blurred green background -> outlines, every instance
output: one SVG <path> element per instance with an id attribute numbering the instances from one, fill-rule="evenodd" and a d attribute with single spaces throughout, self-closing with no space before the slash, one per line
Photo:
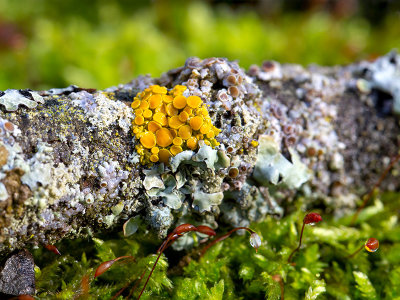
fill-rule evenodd
<path id="1" fill-rule="evenodd" d="M 315 63 L 325 65 L 344 64 L 363 59 L 372 59 L 400 46 L 400 1 L 388 0 L 315 0 L 189 1 L 167 1 L 121 0 L 117 1 L 95 0 L 91 1 L 79 0 L 62 1 L 58 0 L 0 0 L 0 90 L 11 88 L 45 89 L 75 84 L 87 88 L 103 88 L 127 82 L 137 75 L 149 73 L 153 76 L 158 76 L 164 71 L 182 65 L 188 56 L 206 57 L 220 56 L 239 61 L 242 67 L 248 67 L 251 63 L 261 64 L 263 60 L 271 59 L 286 62 L 304 64 Z"/>

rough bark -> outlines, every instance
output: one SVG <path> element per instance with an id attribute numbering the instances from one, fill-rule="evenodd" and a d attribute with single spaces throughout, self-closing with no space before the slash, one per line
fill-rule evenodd
<path id="1" fill-rule="evenodd" d="M 72 238 L 118 227 L 124 223 L 128 234 L 134 232 L 138 218 L 143 218 L 160 237 L 176 222 L 189 222 L 197 224 L 245 226 L 270 214 L 279 214 L 299 195 L 305 195 L 309 204 L 322 204 L 338 213 L 354 208 L 357 199 L 367 190 L 398 151 L 399 141 L 399 124 L 396 115 L 400 100 L 400 58 L 392 53 L 373 62 L 363 62 L 343 67 L 310 67 L 306 69 L 298 65 L 281 65 L 275 62 L 266 62 L 260 67 L 252 65 L 246 73 L 234 62 L 212 58 L 204 60 L 189 58 L 184 66 L 167 72 L 159 78 L 140 77 L 127 84 L 101 91 L 71 87 L 46 91 L 8 90 L 0 94 L 0 255 L 28 245 L 52 244 L 65 237 Z M 189 95 L 199 95 L 206 104 L 214 125 L 222 130 L 217 139 L 221 144 L 214 149 L 205 145 L 195 152 L 185 151 L 173 158 L 169 166 L 159 163 L 150 166 L 141 164 L 135 147 L 139 142 L 131 131 L 135 116 L 130 104 L 136 94 L 154 83 L 171 88 L 178 84 L 187 85 Z M 396 175 L 400 168 L 396 165 L 394 174 L 385 180 L 383 189 L 397 190 L 400 184 Z M 192 242 L 189 237 L 175 246 L 181 248 Z"/>

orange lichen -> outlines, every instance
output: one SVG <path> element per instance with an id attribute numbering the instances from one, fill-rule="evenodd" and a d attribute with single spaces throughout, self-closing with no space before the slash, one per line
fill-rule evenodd
<path id="1" fill-rule="evenodd" d="M 189 115 L 186 111 L 182 111 L 179 115 L 179 120 L 182 122 L 186 122 L 188 120 L 189 116 Z"/>
<path id="2" fill-rule="evenodd" d="M 192 137 L 189 138 L 186 143 L 187 143 L 188 148 L 192 150 L 196 149 L 197 148 L 197 144 L 198 142 L 196 138 L 192 136 Z"/>
<path id="3" fill-rule="evenodd" d="M 162 99 L 161 95 L 157 94 L 152 96 L 149 99 L 149 107 L 152 109 L 154 109 L 158 107 L 162 103 Z"/>
<path id="4" fill-rule="evenodd" d="M 186 140 L 191 137 L 192 133 L 192 130 L 190 126 L 189 125 L 185 125 L 181 127 L 180 128 L 178 132 L 179 137 L 180 137 L 185 140 Z"/>
<path id="5" fill-rule="evenodd" d="M 190 119 L 190 125 L 194 131 L 195 129 L 196 131 L 200 129 L 203 123 L 203 118 L 200 116 L 196 116 Z"/>
<path id="6" fill-rule="evenodd" d="M 172 146 L 171 146 L 170 150 L 173 155 L 175 155 L 183 151 L 181 146 L 174 145 Z"/>
<path id="7" fill-rule="evenodd" d="M 178 109 L 182 109 L 186 106 L 187 102 L 186 97 L 185 97 L 181 95 L 177 96 L 173 99 L 173 106 Z"/>
<path id="8" fill-rule="evenodd" d="M 136 99 L 138 100 L 134 100 L 131 105 L 131 106 L 133 109 L 137 109 L 140 105 L 141 101 L 140 103 L 140 100 Z"/>
<path id="9" fill-rule="evenodd" d="M 159 159 L 158 155 L 152 154 L 150 157 L 150 161 L 153 162 L 157 162 Z"/>
<path id="10" fill-rule="evenodd" d="M 144 123 L 144 119 L 143 116 L 139 115 L 137 116 L 136 116 L 134 121 L 136 125 L 142 125 Z"/>
<path id="11" fill-rule="evenodd" d="M 150 121 L 148 124 L 148 130 L 154 132 L 155 132 L 161 128 L 161 125 L 158 123 L 154 121 Z"/>
<path id="12" fill-rule="evenodd" d="M 192 108 L 198 108 L 202 103 L 202 101 L 200 97 L 196 96 L 189 96 L 187 99 L 187 105 Z"/>
<path id="13" fill-rule="evenodd" d="M 152 111 L 150 109 L 146 109 L 143 113 L 143 117 L 147 119 L 151 118 L 152 116 Z"/>
<path id="14" fill-rule="evenodd" d="M 172 144 L 173 138 L 173 137 L 169 129 L 165 128 L 160 128 L 156 133 L 156 137 L 157 145 L 159 145 L 161 147 L 167 147 Z"/>
<path id="15" fill-rule="evenodd" d="M 156 143 L 156 138 L 152 132 L 148 131 L 149 132 L 146 132 L 142 135 L 141 136 L 140 141 L 142 145 L 146 148 L 150 149 L 154 147 Z"/>
<path id="16" fill-rule="evenodd" d="M 174 129 L 177 129 L 181 127 L 184 123 L 180 121 L 178 116 L 174 116 L 170 118 L 169 118 L 168 122 L 169 126 L 170 127 Z"/>
<path id="17" fill-rule="evenodd" d="M 173 144 L 176 145 L 180 146 L 180 144 L 181 146 L 183 142 L 182 138 L 178 137 L 175 137 L 173 140 Z"/>
<path id="18" fill-rule="evenodd" d="M 153 120 L 157 122 L 162 126 L 166 126 L 167 124 L 167 119 L 165 115 L 166 114 L 160 113 L 162 112 L 158 112 L 154 114 L 153 119 Z"/>
<path id="19" fill-rule="evenodd" d="M 169 158 L 171 157 L 171 154 L 169 150 L 165 149 L 160 149 L 159 154 L 158 152 L 159 160 L 160 162 L 167 163 L 169 162 Z"/>
<path id="20" fill-rule="evenodd" d="M 133 122 L 133 132 L 140 143 L 136 145 L 137 153 L 141 156 L 140 160 L 142 164 L 150 164 L 159 162 L 168 163 L 171 156 L 173 156 L 185 150 L 196 150 L 199 146 L 199 141 L 203 140 L 205 144 L 214 147 L 219 145 L 215 138 L 219 134 L 220 130 L 213 125 L 206 106 L 200 97 L 196 96 L 185 97 L 183 94 L 186 90 L 185 86 L 178 85 L 169 91 L 163 86 L 153 85 L 136 95 L 133 100 L 131 106 L 135 113 L 135 118 Z"/>
<path id="21" fill-rule="evenodd" d="M 169 116 L 176 116 L 178 113 L 178 109 L 176 109 L 172 103 L 170 103 L 166 105 L 166 112 L 168 115 Z"/>

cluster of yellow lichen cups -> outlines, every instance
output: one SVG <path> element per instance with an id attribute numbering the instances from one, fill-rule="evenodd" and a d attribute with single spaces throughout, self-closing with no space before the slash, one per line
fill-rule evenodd
<path id="1" fill-rule="evenodd" d="M 178 85 L 169 91 L 164 87 L 158 85 L 154 85 L 137 94 L 130 106 L 134 109 L 135 117 L 133 124 L 133 132 L 140 143 L 135 147 L 140 156 L 141 164 L 146 164 L 159 162 L 168 163 L 170 157 L 175 155 L 187 149 L 194 150 L 198 149 L 199 141 L 203 140 L 205 144 L 214 147 L 220 144 L 214 139 L 220 131 L 213 125 L 206 106 L 199 96 L 192 96 L 186 97 L 181 94 L 186 90 L 186 86 Z"/>

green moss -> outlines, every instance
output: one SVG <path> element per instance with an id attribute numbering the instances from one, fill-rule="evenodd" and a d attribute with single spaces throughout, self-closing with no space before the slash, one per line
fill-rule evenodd
<path id="1" fill-rule="evenodd" d="M 198 245 L 184 258 L 185 253 L 168 250 L 162 256 L 141 299 L 153 299 L 156 295 L 161 299 L 238 299 L 258 298 L 279 299 L 281 291 L 278 277 L 283 279 L 286 299 L 364 299 L 368 298 L 393 299 L 400 296 L 398 285 L 400 278 L 400 244 L 398 220 L 396 212 L 399 208 L 398 198 L 399 194 L 387 193 L 380 200 L 384 208 L 368 214 L 368 219 L 355 227 L 346 226 L 349 216 L 338 219 L 322 214 L 324 220 L 314 227 L 306 226 L 304 234 L 303 247 L 293 258 L 294 265 L 288 265 L 287 259 L 292 249 L 297 246 L 299 231 L 304 213 L 299 210 L 278 221 L 271 217 L 260 223 L 254 224 L 252 228 L 258 232 L 263 242 L 257 254 L 249 244 L 249 235 L 235 235 L 210 248 L 203 257 L 199 258 L 195 250 L 202 247 Z M 141 225 L 136 233 L 125 239 L 122 234 L 111 237 L 94 238 L 90 241 L 77 240 L 64 242 L 58 246 L 63 255 L 59 257 L 42 249 L 36 250 L 34 254 L 36 263 L 41 268 L 37 272 L 37 288 L 39 297 L 49 299 L 69 299 L 80 293 L 82 276 L 88 275 L 90 279 L 90 295 L 99 299 L 108 299 L 131 281 L 131 283 L 123 295 L 127 294 L 145 269 L 146 273 L 133 295 L 137 297 L 156 258 L 155 252 L 161 242 L 149 235 L 145 228 Z M 346 257 L 370 237 L 377 237 L 381 243 L 380 249 L 375 253 L 361 252 L 352 259 Z M 95 280 L 93 278 L 94 271 L 101 262 L 112 259 L 122 255 L 131 255 L 135 257 L 135 262 L 129 259 L 115 263 L 109 270 Z M 220 229 L 220 233 L 227 231 Z"/>

